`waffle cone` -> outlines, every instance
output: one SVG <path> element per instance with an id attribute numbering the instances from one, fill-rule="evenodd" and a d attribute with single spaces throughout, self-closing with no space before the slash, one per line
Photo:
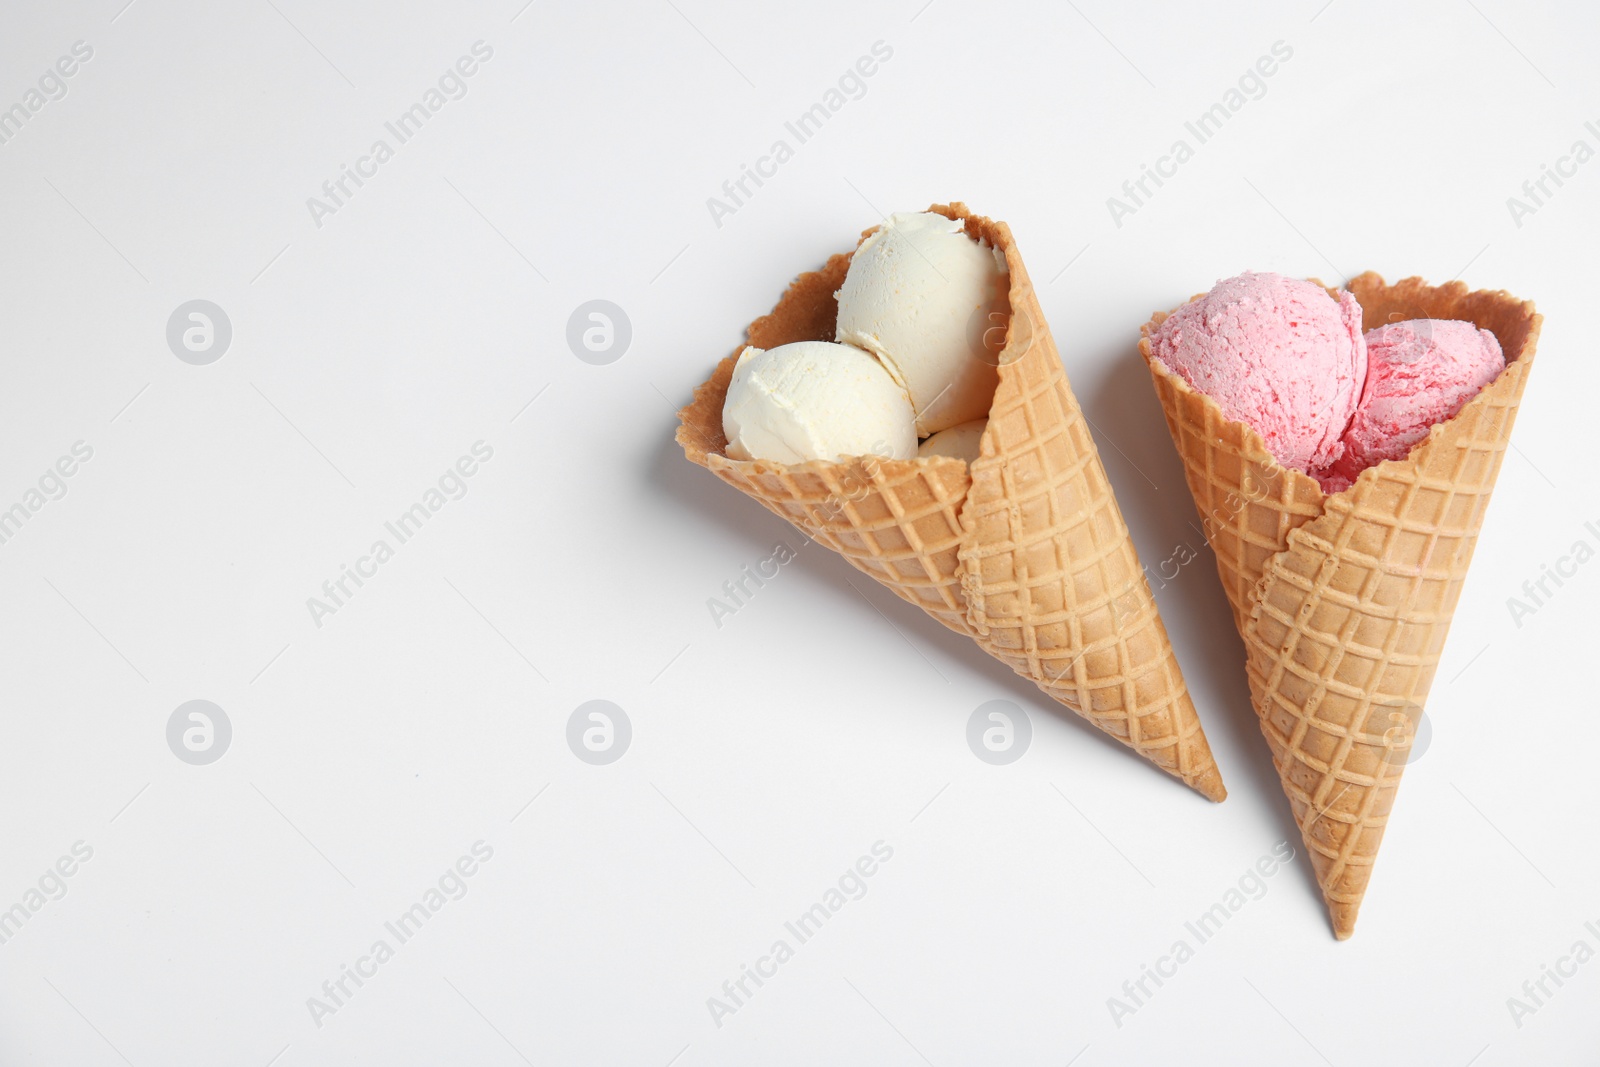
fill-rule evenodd
<path id="1" fill-rule="evenodd" d="M 1453 418 L 1436 426 L 1406 457 L 1370 467 L 1344 492 L 1327 496 L 1313 477 L 1280 466 L 1251 427 L 1227 419 L 1216 404 L 1152 357 L 1149 337 L 1168 315 L 1159 312 L 1144 326 L 1140 342 L 1243 641 L 1252 701 L 1326 901 L 1337 938 L 1350 937 L 1508 442 L 1543 321 L 1530 304 L 1501 291 L 1470 292 L 1459 282 L 1433 288 L 1414 277 L 1391 286 L 1369 271 L 1348 283 L 1363 310 L 1363 329 L 1419 317 L 1470 321 L 1496 335 L 1509 362 L 1503 372 Z"/>
<path id="2" fill-rule="evenodd" d="M 1214 801 L 1227 795 L 1093 441 L 1069 384 L 1031 282 L 1008 228 L 951 203 L 929 209 L 964 222 L 967 233 L 1003 251 L 1009 268 L 1011 315 L 981 457 L 971 464 L 947 457 L 894 460 L 873 457 L 789 465 L 727 458 L 721 413 L 738 351 L 724 359 L 680 414 L 677 438 L 689 458 L 839 554 L 855 567 L 1032 680 L 1047 694 Z M 764 349 L 804 340 L 833 340 L 839 290 L 851 259 L 847 252 L 797 279 L 770 314 L 750 324 L 747 343 Z"/>

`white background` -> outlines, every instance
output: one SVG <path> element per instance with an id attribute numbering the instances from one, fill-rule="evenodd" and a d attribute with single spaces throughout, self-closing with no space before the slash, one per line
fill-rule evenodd
<path id="1" fill-rule="evenodd" d="M 1519 627 L 1506 602 L 1580 540 L 1600 546 L 1586 401 L 1599 385 L 1590 330 L 1600 162 L 1590 162 L 1518 227 L 1505 202 L 1600 120 L 1593 6 L 1474 0 L 1205 5 L 904 2 L 761 5 L 695 0 L 317 4 L 302 0 L 7 3 L 0 25 L 0 107 L 9 107 L 81 39 L 95 54 L 0 152 L 0 508 L 16 503 L 80 439 L 94 455 L 1 549 L 0 909 L 18 902 L 77 840 L 94 855 L 0 950 L 0 1064 L 1081 1064 L 1583 1064 L 1600 1044 L 1600 963 L 1587 964 L 1519 1027 L 1506 1002 L 1600 923 L 1594 794 L 1593 608 L 1600 562 L 1589 562 Z M 1025 682 L 812 545 L 718 629 L 706 601 L 796 533 L 681 457 L 672 412 L 788 284 L 888 213 L 953 198 L 1012 225 L 1146 563 L 1199 543 L 1191 502 L 1134 342 L 1145 318 L 1244 268 L 1339 280 L 1365 269 L 1511 290 L 1547 315 L 1539 359 L 1428 706 L 1432 740 L 1407 774 L 1354 940 L 1336 944 L 1302 854 L 1119 1027 L 1107 1005 L 1280 840 L 1301 846 L 1249 706 L 1239 646 L 1207 551 L 1156 593 L 1232 796 L 1214 807 L 1051 704 Z M 1116 226 L 1105 204 L 1280 39 L 1294 55 L 1151 201 Z M 480 39 L 494 54 L 427 126 L 319 228 L 306 204 Z M 494 457 L 336 613 L 315 623 L 306 603 L 480 439 Z M 468 885 L 319 1027 L 307 1004 L 479 839 L 494 850 Z M 880 839 L 894 856 L 720 1028 L 706 1003 Z M 881 39 L 894 54 L 836 116 L 720 227 L 706 204 Z M 967 717 L 994 698 L 1026 708 L 1034 742 L 1019 763 L 993 768 L 967 750 Z M 634 740 L 610 766 L 581 763 L 564 740 L 568 716 L 591 698 L 625 708 Z M 225 708 L 234 738 L 220 761 L 191 767 L 167 748 L 167 718 L 192 698 Z M 226 309 L 234 339 L 219 361 L 194 367 L 167 347 L 168 315 L 196 297 Z M 596 297 L 626 309 L 632 345 L 609 366 L 580 362 L 565 342 L 569 314 Z"/>

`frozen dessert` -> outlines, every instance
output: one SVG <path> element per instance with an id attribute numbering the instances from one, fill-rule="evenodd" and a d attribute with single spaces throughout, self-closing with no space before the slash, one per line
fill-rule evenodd
<path id="1" fill-rule="evenodd" d="M 919 435 L 927 436 L 965 421 L 987 417 L 998 380 L 996 365 L 1009 313 L 1009 280 L 1004 256 L 997 248 L 966 235 L 962 222 L 934 213 L 898 213 L 859 244 L 839 292 L 836 340 L 872 351 L 910 395 Z"/>
<path id="2" fill-rule="evenodd" d="M 923 455 L 974 459 L 998 381 L 999 354 L 1007 339 L 1010 282 L 1003 252 L 991 244 L 968 236 L 961 220 L 930 212 L 897 214 L 861 241 L 836 292 L 836 342 L 806 341 L 741 351 L 725 400 L 723 420 L 729 458 L 792 463 L 865 455 L 902 459 Z M 943 436 L 970 421 L 978 429 Z M 920 452 L 917 438 L 930 438 Z"/>
<path id="3" fill-rule="evenodd" d="M 1008 227 L 951 204 L 933 206 L 927 249 L 952 280 L 965 276 L 951 264 L 968 250 L 991 263 L 983 269 L 1007 281 L 999 320 L 987 319 L 996 304 L 975 305 L 975 322 L 996 341 L 990 385 L 973 413 L 937 428 L 916 458 L 797 464 L 749 462 L 752 453 L 796 458 L 866 450 L 896 429 L 905 455 L 917 453 L 912 400 L 903 393 L 891 404 L 881 383 L 894 380 L 869 351 L 817 341 L 834 337 L 843 297 L 862 284 L 861 269 L 881 242 L 904 245 L 907 216 L 862 239 L 855 251 L 839 251 L 816 270 L 800 274 L 770 311 L 749 324 L 744 345 L 719 362 L 681 413 L 677 438 L 687 458 L 838 554 L 854 568 L 1038 685 L 1043 693 L 1213 801 L 1227 793 L 1083 411 L 1074 396 L 1025 263 Z M 791 395 L 804 380 L 793 353 L 812 354 L 822 365 L 877 366 L 882 378 L 870 375 L 880 428 L 852 430 L 838 420 L 863 417 L 859 395 L 838 398 L 814 385 L 798 404 Z M 799 669 L 837 675 L 847 697 L 863 686 L 882 649 L 869 644 L 853 650 L 854 667 L 840 675 L 838 656 L 796 660 Z M 927 293 L 903 288 L 896 296 L 964 335 L 968 313 L 949 317 Z M 960 461 L 927 452 L 961 452 Z"/>
<path id="4" fill-rule="evenodd" d="M 988 419 L 977 419 L 954 426 L 929 436 L 918 446 L 917 455 L 921 457 L 944 456 L 961 459 L 969 464 L 979 457 L 981 440 L 987 425 Z"/>
<path id="5" fill-rule="evenodd" d="M 1317 476 L 1326 492 L 1340 492 L 1353 483 L 1362 470 L 1384 460 L 1402 458 L 1427 435 L 1432 426 L 1451 418 L 1505 368 L 1505 359 L 1495 335 L 1468 322 L 1439 319 L 1420 319 L 1387 324 L 1365 333 L 1368 363 L 1364 392 L 1343 438 L 1343 455 Z"/>
<path id="6" fill-rule="evenodd" d="M 1381 461 L 1404 457 L 1436 424 L 1451 418 L 1506 365 L 1495 335 L 1466 321 L 1425 318 L 1395 322 L 1361 334 L 1362 309 L 1353 294 L 1341 290 L 1335 299 L 1317 284 L 1272 274 L 1250 272 L 1218 282 L 1210 292 L 1179 308 L 1149 332 L 1150 356 L 1217 403 L 1225 417 L 1255 429 L 1278 464 L 1315 476 L 1326 493 L 1343 492 L 1363 470 Z"/>
<path id="7" fill-rule="evenodd" d="M 1471 291 L 1459 280 L 1433 287 L 1414 277 L 1390 285 L 1374 273 L 1351 277 L 1345 287 L 1374 329 L 1366 334 L 1367 370 L 1335 463 L 1344 481 L 1361 476 L 1348 490 L 1290 472 L 1255 431 L 1156 358 L 1152 342 L 1174 318 L 1158 311 L 1144 327 L 1140 343 L 1245 652 L 1245 674 L 1254 710 L 1338 939 L 1351 937 L 1406 767 L 1418 754 L 1417 737 L 1447 638 L 1535 355 L 1542 320 L 1532 304 L 1503 291 Z M 1440 893 L 1482 865 L 1480 855 L 1467 848 L 1444 857 Z M 1411 919 L 1397 909 L 1382 920 L 1391 939 L 1430 919 L 1424 898 Z"/>
<path id="8" fill-rule="evenodd" d="M 917 454 L 917 437 L 911 404 L 904 390 L 870 353 L 851 346 L 822 341 L 800 341 L 768 349 L 746 346 L 737 359 L 722 414 L 728 456 L 735 459 L 761 459 L 788 464 L 819 460 L 834 462 L 843 457 L 872 455 L 905 460 Z"/>
<path id="9" fill-rule="evenodd" d="M 1215 400 L 1226 416 L 1255 428 L 1280 464 L 1307 472 L 1331 465 L 1342 454 L 1341 436 L 1355 410 L 1366 375 L 1366 350 L 1361 328 L 1361 311 L 1352 295 L 1342 291 L 1336 299 L 1314 283 L 1267 273 L 1246 273 L 1222 281 L 1166 318 L 1150 340 L 1152 355 L 1196 389 Z"/>

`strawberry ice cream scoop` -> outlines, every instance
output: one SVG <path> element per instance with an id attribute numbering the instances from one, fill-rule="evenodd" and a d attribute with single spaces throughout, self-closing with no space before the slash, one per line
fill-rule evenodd
<path id="1" fill-rule="evenodd" d="M 1361 330 L 1361 309 L 1350 292 L 1339 292 L 1337 300 L 1316 284 L 1271 273 L 1247 273 L 1218 282 L 1209 293 L 1183 306 L 1165 320 L 1151 339 L 1152 354 L 1193 388 L 1214 399 L 1228 418 L 1252 426 L 1281 465 L 1308 472 L 1327 468 L 1342 455 L 1341 436 L 1355 410 L 1367 372 L 1367 350 Z"/>
<path id="2" fill-rule="evenodd" d="M 1317 474 L 1326 492 L 1342 492 L 1367 468 L 1385 460 L 1402 458 L 1427 436 L 1431 427 L 1454 416 L 1505 368 L 1505 358 L 1496 336 L 1465 321 L 1422 319 L 1389 324 L 1365 333 L 1368 361 L 1364 392 L 1343 439 L 1344 452 L 1329 469 Z"/>

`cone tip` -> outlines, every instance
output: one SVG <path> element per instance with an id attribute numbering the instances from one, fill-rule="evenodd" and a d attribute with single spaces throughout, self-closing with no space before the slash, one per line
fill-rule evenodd
<path id="1" fill-rule="evenodd" d="M 1354 904 L 1329 901 L 1328 905 L 1335 938 L 1340 941 L 1348 940 L 1353 934 L 1360 902 Z"/>
<path id="2" fill-rule="evenodd" d="M 1213 766 L 1207 773 L 1197 780 L 1189 783 L 1195 790 L 1208 799 L 1216 803 L 1222 803 L 1227 797 L 1227 791 L 1222 781 L 1219 771 Z"/>

